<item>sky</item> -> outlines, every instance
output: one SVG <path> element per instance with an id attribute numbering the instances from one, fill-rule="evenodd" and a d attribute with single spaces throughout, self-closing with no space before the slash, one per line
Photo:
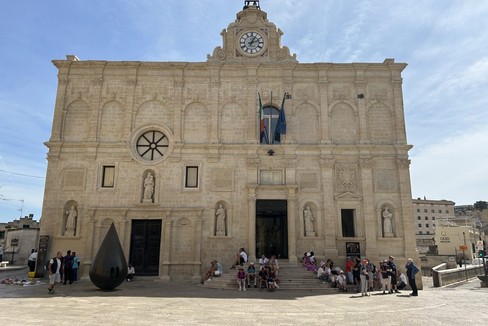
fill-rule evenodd
<path id="1" fill-rule="evenodd" d="M 479 200 L 488 200 L 488 1 L 424 0 L 260 0 L 261 9 L 268 13 L 268 19 L 283 31 L 282 45 L 289 47 L 300 63 L 323 62 L 345 63 L 356 62 L 382 63 L 386 57 L 409 65 L 402 73 L 407 142 L 415 147 L 410 150 L 412 198 L 443 199 L 455 201 L 456 205 L 472 204 Z M 244 0 L 136 0 L 75 1 L 55 0 L 0 1 L 0 222 L 7 222 L 32 213 L 38 221 L 41 217 L 45 177 L 47 166 L 45 142 L 49 140 L 57 88 L 57 71 L 50 61 L 65 59 L 67 54 L 75 54 L 82 60 L 139 61 L 175 61 L 204 62 L 215 47 L 222 45 L 221 31 L 234 21 L 244 4 Z"/>

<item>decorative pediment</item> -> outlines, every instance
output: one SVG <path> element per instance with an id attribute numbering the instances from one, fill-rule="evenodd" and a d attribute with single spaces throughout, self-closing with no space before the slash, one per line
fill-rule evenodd
<path id="1" fill-rule="evenodd" d="M 362 200 L 362 196 L 359 195 L 351 192 L 345 192 L 335 196 L 335 200 L 343 200 L 341 201 L 347 200 L 356 201 L 360 201 Z"/>
<path id="2" fill-rule="evenodd" d="M 281 46 L 281 37 L 283 33 L 275 24 L 268 21 L 267 17 L 267 13 L 261 10 L 258 1 L 251 1 L 245 4 L 244 9 L 237 14 L 237 19 L 221 32 L 223 40 L 223 46 L 217 46 L 214 50 L 212 55 L 207 55 L 207 62 L 212 63 L 248 63 L 252 62 L 259 63 L 299 63 L 296 59 L 296 54 L 291 55 L 289 48 L 285 46 Z"/>

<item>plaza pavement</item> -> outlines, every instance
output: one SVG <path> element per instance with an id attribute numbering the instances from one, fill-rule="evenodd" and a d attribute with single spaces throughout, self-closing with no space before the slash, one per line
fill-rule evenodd
<path id="1" fill-rule="evenodd" d="M 476 279 L 441 288 L 432 288 L 430 278 L 424 278 L 424 290 L 419 291 L 419 297 L 410 297 L 407 290 L 397 294 L 384 295 L 376 291 L 366 298 L 354 293 L 325 294 L 320 291 L 291 290 L 270 292 L 259 292 L 256 288 L 246 291 L 209 289 L 185 282 L 163 282 L 150 278 L 137 277 L 133 282 L 125 282 L 112 292 L 99 291 L 88 279 L 69 285 L 58 285 L 54 295 L 48 294 L 46 284 L 32 286 L 0 285 L 0 325 L 140 325 L 325 325 L 407 325 L 411 326 L 426 325 L 486 325 L 488 321 L 488 288 L 480 288 L 480 281 Z"/>

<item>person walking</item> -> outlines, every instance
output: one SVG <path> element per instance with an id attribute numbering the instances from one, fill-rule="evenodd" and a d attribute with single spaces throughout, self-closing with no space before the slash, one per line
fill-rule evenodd
<path id="1" fill-rule="evenodd" d="M 49 262 L 47 268 L 49 276 L 49 282 L 48 293 L 50 294 L 54 294 L 54 288 L 57 283 L 61 283 L 61 278 L 60 273 L 62 262 L 61 264 L 62 253 L 58 250 L 56 257 L 53 257 Z"/>
<path id="2" fill-rule="evenodd" d="M 415 274 L 419 272 L 419 268 L 415 265 L 412 258 L 408 258 L 406 266 L 408 282 L 413 292 L 409 295 L 412 296 L 418 296 L 418 290 L 416 285 Z"/>

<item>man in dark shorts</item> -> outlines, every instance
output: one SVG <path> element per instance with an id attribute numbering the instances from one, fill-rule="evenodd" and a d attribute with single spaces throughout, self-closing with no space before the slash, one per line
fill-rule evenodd
<path id="1" fill-rule="evenodd" d="M 393 256 L 389 256 L 388 263 L 387 262 L 390 271 L 391 281 L 391 289 L 390 293 L 393 293 L 393 291 L 396 293 L 401 293 L 397 288 L 397 270 L 396 265 L 394 261 L 394 257 Z"/>

